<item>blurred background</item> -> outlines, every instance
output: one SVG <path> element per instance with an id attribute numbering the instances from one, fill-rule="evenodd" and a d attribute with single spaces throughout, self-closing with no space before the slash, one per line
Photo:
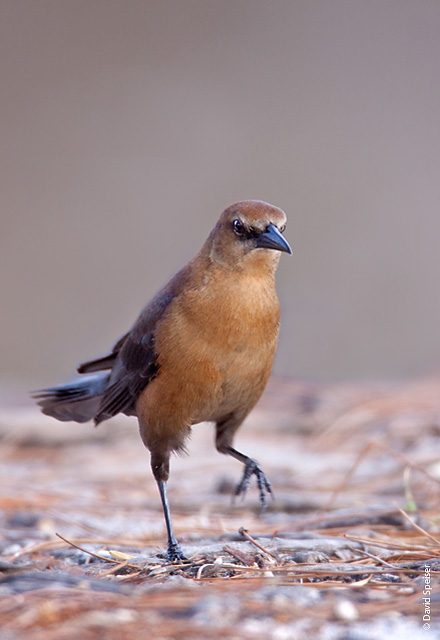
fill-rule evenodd
<path id="1" fill-rule="evenodd" d="M 278 274 L 278 290 L 283 310 L 281 338 L 274 373 L 319 381 L 403 378 L 436 371 L 440 362 L 439 324 L 440 212 L 440 3 L 436 0 L 363 0 L 105 0 L 0 0 L 0 58 L 1 80 L 0 211 L 1 387 L 36 388 L 65 380 L 79 361 L 105 353 L 133 322 L 144 304 L 199 248 L 222 210 L 234 201 L 249 198 L 264 199 L 286 210 L 288 217 L 286 236 L 293 247 L 293 257 L 282 256 Z"/>

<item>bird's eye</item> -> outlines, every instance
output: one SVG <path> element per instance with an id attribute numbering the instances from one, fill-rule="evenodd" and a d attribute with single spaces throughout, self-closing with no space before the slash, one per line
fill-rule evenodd
<path id="1" fill-rule="evenodd" d="M 244 234 L 245 230 L 244 224 L 238 219 L 235 219 L 233 222 L 233 229 L 236 234 L 240 236 Z"/>

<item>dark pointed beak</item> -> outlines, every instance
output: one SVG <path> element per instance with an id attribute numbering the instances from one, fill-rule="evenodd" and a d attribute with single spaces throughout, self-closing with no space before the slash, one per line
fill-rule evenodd
<path id="1" fill-rule="evenodd" d="M 265 248 L 272 249 L 292 254 L 291 248 L 289 244 L 280 231 L 273 223 L 268 225 L 267 229 L 256 238 L 256 246 L 259 248 Z"/>

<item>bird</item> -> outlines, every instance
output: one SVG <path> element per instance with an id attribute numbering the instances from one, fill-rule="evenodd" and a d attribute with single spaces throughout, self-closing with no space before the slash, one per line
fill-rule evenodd
<path id="1" fill-rule="evenodd" d="M 218 452 L 231 456 L 244 464 L 243 475 L 235 490 L 235 495 L 245 495 L 251 480 L 255 475 L 262 509 L 266 507 L 266 496 L 274 496 L 270 483 L 258 462 L 232 446 L 235 433 L 261 396 L 271 374 L 279 334 L 280 306 L 275 287 L 275 273 L 282 252 L 293 253 L 283 234 L 286 226 L 286 214 L 279 208 L 261 200 L 244 200 L 233 204 L 224 210 L 199 252 L 149 302 L 128 332 L 119 339 L 107 355 L 82 363 L 77 369 L 79 376 L 69 383 L 35 392 L 34 397 L 44 413 L 61 421 L 86 422 L 93 419 L 96 425 L 120 413 L 137 417 L 142 442 L 149 451 L 151 468 L 159 490 L 167 533 L 166 560 L 173 564 L 187 560 L 174 534 L 167 490 L 171 454 L 183 452 L 193 425 L 203 422 L 215 422 L 215 444 Z"/>

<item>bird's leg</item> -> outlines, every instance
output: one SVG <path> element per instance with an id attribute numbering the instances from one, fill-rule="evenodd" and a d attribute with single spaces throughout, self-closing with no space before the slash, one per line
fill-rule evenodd
<path id="1" fill-rule="evenodd" d="M 260 502 L 262 511 L 266 509 L 267 504 L 266 499 L 267 493 L 273 497 L 273 492 L 270 484 L 265 474 L 257 461 L 231 447 L 234 435 L 238 428 L 241 424 L 246 414 L 241 414 L 231 413 L 216 423 L 216 448 L 221 453 L 229 455 L 242 462 L 245 466 L 242 478 L 235 490 L 234 496 L 242 495 L 244 497 L 249 486 L 252 475 L 256 476 L 259 493 Z"/>
<path id="2" fill-rule="evenodd" d="M 249 486 L 252 475 L 256 476 L 261 508 L 263 512 L 266 510 L 267 505 L 266 494 L 269 494 L 273 499 L 274 495 L 270 483 L 261 467 L 257 461 L 243 454 L 231 447 L 228 447 L 226 453 L 244 463 L 245 466 L 242 478 L 235 489 L 234 495 L 237 496 L 242 495 L 244 497 Z"/>
<path id="3" fill-rule="evenodd" d="M 174 535 L 168 499 L 167 493 L 166 482 L 159 480 L 157 482 L 161 498 L 165 520 L 168 538 L 166 560 L 173 563 L 176 563 L 187 560 L 182 551 Z"/>
<path id="4" fill-rule="evenodd" d="M 167 493 L 167 482 L 169 475 L 169 460 L 170 456 L 169 452 L 166 448 L 161 450 L 153 450 L 151 453 L 151 468 L 159 489 L 168 536 L 166 560 L 170 562 L 176 563 L 187 560 L 184 555 L 174 535 L 168 498 Z M 141 431 L 141 435 L 143 438 L 145 434 Z"/>

